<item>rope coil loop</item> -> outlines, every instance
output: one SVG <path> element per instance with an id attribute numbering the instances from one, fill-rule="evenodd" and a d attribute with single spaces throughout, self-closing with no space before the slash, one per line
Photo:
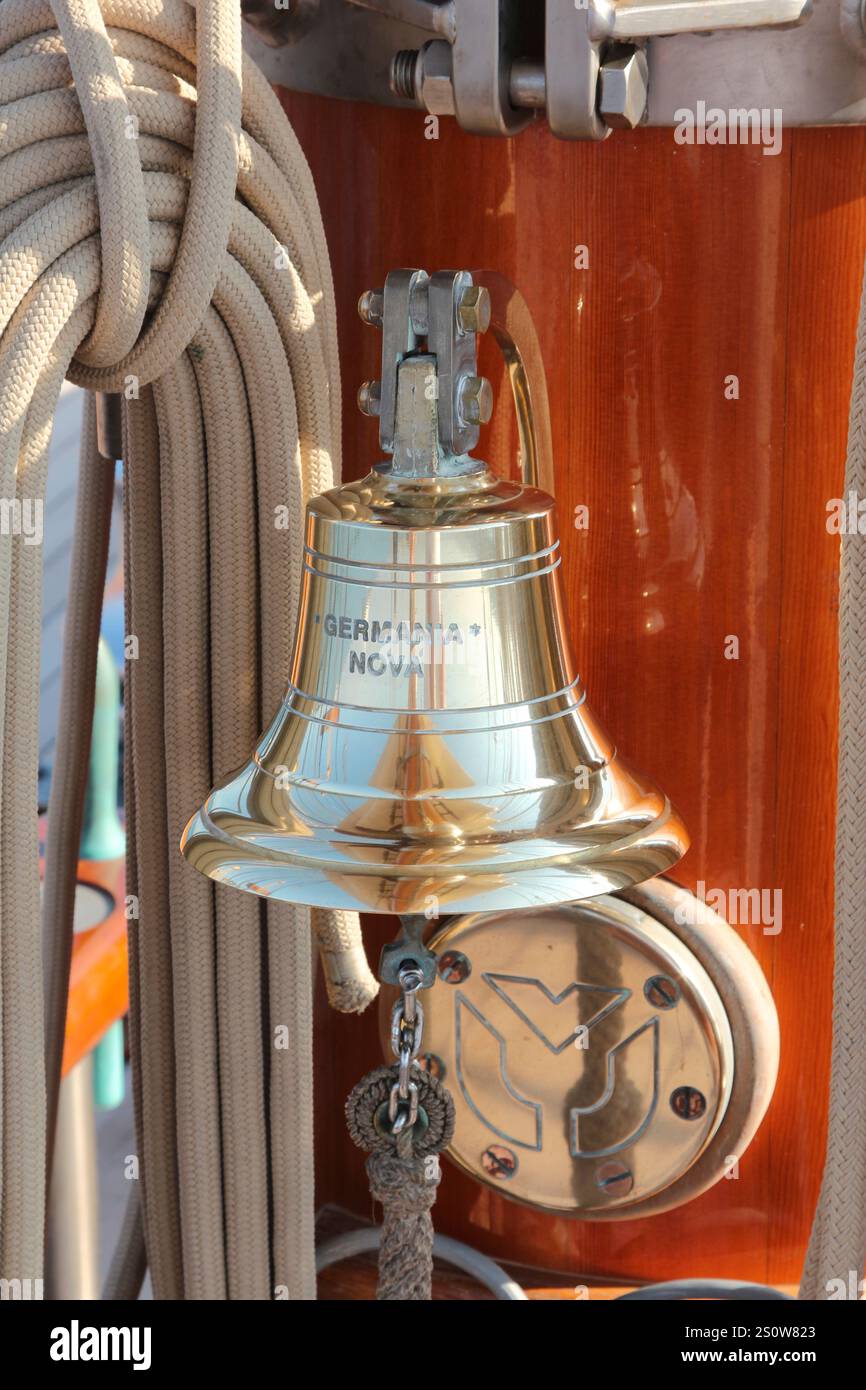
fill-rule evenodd
<path id="1" fill-rule="evenodd" d="M 225 1298 L 313 1297 L 311 968 L 306 909 L 251 901 L 189 872 L 176 849 L 188 815 L 226 771 L 245 759 L 282 696 L 302 568 L 301 520 L 306 497 L 334 486 L 340 468 L 340 395 L 333 285 L 312 175 L 274 93 L 241 49 L 239 0 L 1 0 L 0 37 L 0 498 L 43 503 L 51 422 L 64 376 L 89 389 L 124 394 L 127 798 L 131 1037 L 143 1222 L 128 1221 L 131 1240 L 143 1227 L 156 1297 Z M 50 806 L 44 894 L 44 942 L 40 941 L 37 805 L 41 554 L 13 535 L 0 540 L 0 1277 L 37 1277 L 42 1267 L 46 1154 L 51 1152 L 62 1051 L 76 871 L 111 506 L 89 407 L 83 437 L 76 569 L 65 631 L 62 702 Z M 345 1008 L 361 1009 L 376 993 L 354 916 L 315 913 L 330 995 Z"/>

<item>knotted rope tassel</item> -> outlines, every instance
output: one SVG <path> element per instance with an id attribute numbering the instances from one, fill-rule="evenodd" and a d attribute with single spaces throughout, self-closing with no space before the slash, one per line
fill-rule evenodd
<path id="1" fill-rule="evenodd" d="M 419 1120 L 395 1137 L 388 1126 L 388 1102 L 398 1074 L 397 1066 L 377 1068 L 361 1080 L 346 1101 L 347 1128 L 354 1143 L 368 1152 L 366 1167 L 373 1199 L 382 1204 L 383 1216 L 379 1254 L 378 1301 L 430 1301 L 432 1294 L 433 1246 L 432 1211 L 441 1177 L 438 1156 L 449 1144 L 454 1132 L 455 1114 L 452 1096 L 434 1076 L 416 1069 L 412 1077 L 419 1090 Z"/>

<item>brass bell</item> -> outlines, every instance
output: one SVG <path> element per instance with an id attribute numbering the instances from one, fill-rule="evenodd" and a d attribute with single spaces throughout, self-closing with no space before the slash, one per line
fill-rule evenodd
<path id="1" fill-rule="evenodd" d="M 546 394 L 535 353 L 526 360 L 514 338 L 527 333 L 524 302 L 498 278 L 413 270 L 390 273 L 383 293 L 364 296 L 361 315 L 383 328 L 383 379 L 365 388 L 361 407 L 380 416 L 380 445 L 391 461 L 377 464 L 367 477 L 312 499 L 307 508 L 305 570 L 288 693 L 248 764 L 212 793 L 184 831 L 181 849 L 195 868 L 219 881 L 271 898 L 318 906 L 407 914 L 487 911 L 572 901 L 626 888 L 670 868 L 688 848 L 687 833 L 668 800 L 650 781 L 629 769 L 588 707 L 565 631 L 553 499 L 544 491 L 500 479 L 470 454 L 489 409 L 489 385 L 476 375 L 476 333 L 488 327 L 493 295 L 493 328 L 508 363 L 521 429 L 524 476 L 537 476 L 547 434 Z"/>

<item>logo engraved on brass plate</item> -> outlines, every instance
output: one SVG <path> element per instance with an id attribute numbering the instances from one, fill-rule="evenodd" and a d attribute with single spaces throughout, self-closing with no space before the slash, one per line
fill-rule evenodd
<path id="1" fill-rule="evenodd" d="M 425 1045 L 442 1060 L 455 1100 L 458 1122 L 449 1156 L 479 1179 L 512 1197 L 554 1211 L 592 1216 L 641 1201 L 673 1184 L 705 1149 L 725 1114 L 733 1076 L 733 1041 L 723 1003 L 701 963 L 673 933 L 641 909 L 607 895 L 585 903 L 527 913 L 477 914 L 452 920 L 430 940 L 433 950 L 460 952 L 473 961 L 473 972 L 454 990 L 438 981 L 425 1001 Z M 505 1185 L 483 1156 L 499 1143 L 522 1155 Z M 657 977 L 676 982 L 676 1007 L 654 1007 L 643 991 L 646 980 Z M 686 1119 L 661 1100 L 682 1088 L 701 1094 L 706 1108 Z M 600 1181 L 600 1163 L 615 1155 L 629 1181 Z"/>
<path id="2" fill-rule="evenodd" d="M 589 1157 L 595 1159 L 612 1156 L 637 1142 L 650 1123 L 658 1103 L 659 1087 L 659 1019 L 653 1018 L 645 1023 L 614 1048 L 606 1053 L 607 1077 L 605 1089 L 598 1101 L 587 1106 L 571 1108 L 571 1152 L 574 1157 Z M 579 1122 L 582 1115 L 594 1114 L 611 1104 L 614 1099 L 616 1087 L 616 1057 L 647 1030 L 651 1030 L 653 1043 L 651 1075 L 651 1094 L 644 1118 L 632 1132 L 621 1140 L 601 1149 L 583 1149 L 579 1142 Z"/>
<path id="3" fill-rule="evenodd" d="M 522 976 L 498 975 L 488 971 L 483 978 L 529 1026 L 549 1050 L 558 1055 L 575 1041 L 581 1028 L 589 1031 L 629 997 L 629 990 L 611 989 L 573 982 L 557 996 L 539 979 Z M 547 1037 L 542 1028 L 535 1023 L 529 1015 L 506 990 L 505 983 L 530 985 L 542 993 L 554 1006 L 558 1006 L 575 991 L 584 990 L 613 995 L 611 1001 L 585 1024 L 577 1024 L 564 1040 L 557 1044 Z"/>

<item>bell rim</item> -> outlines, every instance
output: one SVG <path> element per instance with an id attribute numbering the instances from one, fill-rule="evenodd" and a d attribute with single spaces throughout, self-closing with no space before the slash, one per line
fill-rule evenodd
<path id="1" fill-rule="evenodd" d="M 479 862 L 469 856 L 478 848 L 467 843 L 464 860 L 417 864 L 360 863 L 345 853 L 326 860 L 284 851 L 278 855 L 220 829 L 209 813 L 210 798 L 185 827 L 180 848 L 188 863 L 211 879 L 275 901 L 286 901 L 313 907 L 403 914 L 423 910 L 430 897 L 440 898 L 449 912 L 490 911 L 517 906 L 514 895 L 519 894 L 525 905 L 552 906 L 622 891 L 669 870 L 681 860 L 691 844 L 684 822 L 666 797 L 662 811 L 649 823 L 618 839 L 586 846 L 582 852 L 570 849 L 564 837 L 547 857 Z M 360 891 L 375 883 L 379 888 L 372 894 Z M 328 843 L 339 849 L 340 841 Z"/>

